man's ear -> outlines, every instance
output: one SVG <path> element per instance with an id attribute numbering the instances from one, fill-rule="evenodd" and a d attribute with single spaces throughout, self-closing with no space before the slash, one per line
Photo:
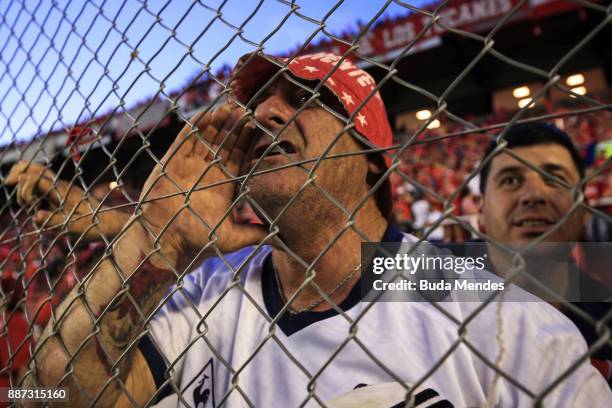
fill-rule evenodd
<path id="1" fill-rule="evenodd" d="M 378 176 L 382 175 L 386 171 L 386 167 L 383 159 L 380 154 L 367 154 L 368 169 L 368 173 Z"/>
<path id="2" fill-rule="evenodd" d="M 375 195 L 376 204 L 382 214 L 387 220 L 391 220 L 393 205 L 393 194 L 390 176 L 387 176 Z M 371 188 L 381 179 L 381 177 L 387 169 L 384 163 L 383 157 L 379 154 L 370 154 L 366 156 L 368 169 L 366 177 L 366 181 Z"/>
<path id="3" fill-rule="evenodd" d="M 387 169 L 384 163 L 382 156 L 378 154 L 369 154 L 366 156 L 367 160 L 368 169 L 366 177 L 366 181 L 370 187 L 374 186 L 378 181 L 386 170 Z"/>
<path id="4" fill-rule="evenodd" d="M 481 233 L 486 235 L 486 228 L 484 223 L 483 216 L 482 212 L 479 212 L 477 221 L 478 223 L 478 229 Z"/>
<path id="5" fill-rule="evenodd" d="M 582 239 L 586 240 L 587 236 L 588 226 L 593 216 L 590 212 L 583 208 L 579 208 L 578 210 L 582 211 L 581 218 L 581 239 Z"/>
<path id="6" fill-rule="evenodd" d="M 479 208 L 478 212 L 477 217 L 478 230 L 483 234 L 486 234 L 486 230 L 484 220 L 483 208 L 484 206 L 484 196 L 481 196 L 481 199 L 479 204 Z"/>

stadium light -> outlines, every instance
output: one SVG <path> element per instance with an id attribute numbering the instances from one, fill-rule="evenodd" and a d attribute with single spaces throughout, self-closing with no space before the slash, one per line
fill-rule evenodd
<path id="1" fill-rule="evenodd" d="M 585 95 L 587 92 L 587 88 L 584 86 L 580 86 L 578 87 L 570 88 L 572 89 L 570 90 L 576 94 L 581 95 Z"/>
<path id="2" fill-rule="evenodd" d="M 522 87 L 518 87 L 513 90 L 513 96 L 518 99 L 523 98 L 524 98 L 530 95 L 530 91 L 529 87 L 525 86 L 520 86 Z"/>
<path id="3" fill-rule="evenodd" d="M 581 74 L 570 75 L 566 80 L 566 84 L 571 87 L 576 87 L 574 86 L 580 85 L 584 83 L 584 76 Z"/>
<path id="4" fill-rule="evenodd" d="M 416 112 L 416 118 L 423 121 L 429 119 L 431 116 L 431 111 L 427 110 L 421 110 Z"/>
<path id="5" fill-rule="evenodd" d="M 115 181 L 111 181 L 109 184 L 109 189 L 112 190 L 116 189 L 118 187 L 118 183 Z"/>
<path id="6" fill-rule="evenodd" d="M 525 98 L 520 100 L 519 99 L 518 104 L 519 108 L 522 108 L 529 104 L 530 105 L 529 108 L 533 107 L 534 105 L 532 98 Z"/>
<path id="7" fill-rule="evenodd" d="M 440 121 L 437 119 L 436 119 L 430 123 L 427 127 L 428 129 L 432 129 L 439 128 L 440 126 Z"/>

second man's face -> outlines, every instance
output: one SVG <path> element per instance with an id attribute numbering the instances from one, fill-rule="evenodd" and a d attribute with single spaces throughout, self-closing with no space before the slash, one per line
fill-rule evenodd
<path id="1" fill-rule="evenodd" d="M 570 190 L 555 181 L 546 178 L 542 175 L 506 153 L 501 153 L 492 160 L 485 191 L 481 216 L 486 235 L 496 241 L 507 243 L 524 243 L 534 240 L 555 226 L 563 217 L 569 213 L 574 201 Z M 571 186 L 575 186 L 581 179 L 569 151 L 559 144 L 543 144 L 510 149 L 514 154 L 542 170 L 555 176 Z M 584 226 L 584 211 L 578 207 L 545 241 L 550 242 L 572 242 L 580 239 Z"/>

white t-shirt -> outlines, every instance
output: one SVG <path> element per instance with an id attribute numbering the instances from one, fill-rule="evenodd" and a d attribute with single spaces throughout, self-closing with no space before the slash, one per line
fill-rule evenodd
<path id="1" fill-rule="evenodd" d="M 158 406 L 189 406 L 197 407 L 278 407 L 321 406 L 320 401 L 331 407 L 401 407 L 409 388 L 418 383 L 412 395 L 418 407 L 480 407 L 488 400 L 496 407 L 527 407 L 586 352 L 586 344 L 575 326 L 564 316 L 546 303 L 491 303 L 472 317 L 481 304 L 474 302 L 452 302 L 432 304 L 425 302 L 359 302 L 360 291 L 357 286 L 340 306 L 345 312 L 307 312 L 291 317 L 287 315 L 272 324 L 281 305 L 271 271 L 271 249 L 248 247 L 224 257 L 209 259 L 196 271 L 188 275 L 149 324 L 151 341 L 141 348 L 160 389 L 169 384 L 181 397 L 163 399 Z M 604 379 L 586 360 L 545 396 L 544 407 L 612 407 L 612 395 Z M 404 241 L 415 241 L 414 237 L 405 234 Z M 500 376 L 488 364 L 499 366 Z M 512 378 L 518 385 L 504 378 Z"/>

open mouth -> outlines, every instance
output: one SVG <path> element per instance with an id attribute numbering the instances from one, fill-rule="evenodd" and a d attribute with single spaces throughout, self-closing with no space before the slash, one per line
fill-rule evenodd
<path id="1" fill-rule="evenodd" d="M 544 218 L 539 218 L 532 217 L 528 218 L 521 219 L 513 223 L 514 227 L 518 228 L 522 235 L 526 236 L 530 238 L 534 238 L 543 234 L 547 231 L 553 226 L 554 222 L 548 219 Z"/>
<path id="2" fill-rule="evenodd" d="M 549 227 L 553 224 L 547 220 L 543 219 L 526 219 L 515 223 L 514 225 L 520 227 Z"/>
<path id="3" fill-rule="evenodd" d="M 292 154 L 297 153 L 297 149 L 295 147 L 291 142 L 283 140 L 279 142 L 276 146 L 267 152 L 266 157 L 270 157 L 278 155 L 283 154 L 283 152 L 287 154 Z M 256 147 L 253 154 L 253 159 L 258 159 L 263 156 L 266 151 L 272 143 L 269 143 Z"/>

